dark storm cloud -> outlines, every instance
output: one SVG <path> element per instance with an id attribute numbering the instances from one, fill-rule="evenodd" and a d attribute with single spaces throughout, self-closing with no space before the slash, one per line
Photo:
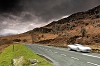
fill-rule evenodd
<path id="1" fill-rule="evenodd" d="M 94 7 L 100 4 L 100 0 L 25 0 L 28 1 L 23 3 L 27 5 L 23 6 L 26 11 L 29 10 L 27 11 L 33 12 L 36 16 L 40 17 L 44 20 L 46 21 L 50 20 L 54 18 L 60 18 L 60 17 L 65 15 L 69 15 L 76 12 L 80 11 L 84 11 Z"/>
<path id="2" fill-rule="evenodd" d="M 100 0 L 0 0 L 0 33 L 14 32 L 14 33 L 18 32 L 18 33 L 27 31 L 28 30 L 33 29 L 33 28 L 42 26 L 46 24 L 51 20 L 62 18 L 63 16 L 67 16 L 73 13 L 79 12 L 81 11 L 85 11 L 97 6 L 100 5 Z"/>
<path id="3" fill-rule="evenodd" d="M 20 0 L 0 0 L 0 10 L 1 14 L 3 12 L 10 12 L 14 10 L 15 12 L 14 8 L 15 9 L 17 8 L 19 10 L 21 9 L 17 7 L 19 7 Z M 20 5 L 20 7 L 21 7 L 21 6 Z M 16 11 L 17 11 L 18 10 L 16 10 Z"/>
<path id="4" fill-rule="evenodd" d="M 25 11 L 30 12 L 36 16 L 40 17 L 42 20 L 46 21 L 56 18 L 60 18 L 60 17 L 65 15 L 69 15 L 76 12 L 80 11 L 84 11 L 94 7 L 100 4 L 100 0 L 0 0 L 0 11 L 3 12 L 9 12 L 15 14 L 13 15 L 18 14 L 19 14 L 23 11 Z"/>

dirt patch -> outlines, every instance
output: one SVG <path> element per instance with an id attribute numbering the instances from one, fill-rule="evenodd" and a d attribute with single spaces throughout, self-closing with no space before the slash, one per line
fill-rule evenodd
<path id="1" fill-rule="evenodd" d="M 1 51 L 10 45 L 8 44 L 3 44 L 5 45 L 1 45 L 0 48 L 0 54 L 3 52 Z"/>

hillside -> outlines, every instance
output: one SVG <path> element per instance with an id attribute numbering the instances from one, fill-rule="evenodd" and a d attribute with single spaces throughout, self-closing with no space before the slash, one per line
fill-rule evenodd
<path id="1" fill-rule="evenodd" d="M 100 44 L 100 5 L 96 7 L 87 11 L 83 12 L 81 12 L 75 13 L 66 18 L 61 19 L 57 21 L 54 21 L 47 25 L 39 28 L 36 28 L 32 30 L 25 33 L 11 36 L 1 37 L 0 39 L 2 39 L 0 40 L 5 39 L 9 40 L 20 39 L 22 43 L 23 42 L 25 41 L 23 40 L 28 40 L 24 42 L 32 43 L 38 43 L 50 45 L 57 46 L 66 46 L 67 44 L 80 43 L 86 45 L 93 45 Z"/>

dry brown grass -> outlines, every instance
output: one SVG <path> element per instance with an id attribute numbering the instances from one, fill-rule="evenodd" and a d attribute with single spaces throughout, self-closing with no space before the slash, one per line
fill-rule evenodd
<path id="1" fill-rule="evenodd" d="M 89 45 L 85 45 L 92 48 L 93 49 L 99 49 L 100 51 L 100 44 L 96 43 L 98 44 Z"/>

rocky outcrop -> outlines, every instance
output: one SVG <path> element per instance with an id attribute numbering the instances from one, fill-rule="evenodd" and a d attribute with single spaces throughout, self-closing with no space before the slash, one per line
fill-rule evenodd
<path id="1" fill-rule="evenodd" d="M 12 59 L 12 65 L 15 66 L 23 66 L 23 64 L 25 61 L 23 56 L 18 56 L 20 57 L 14 57 L 16 58 Z"/>
<path id="2" fill-rule="evenodd" d="M 38 32 L 45 33 L 51 32 L 52 29 L 45 28 L 43 27 L 39 27 L 41 28 L 37 28 L 33 29 L 34 32 Z"/>
<path id="3" fill-rule="evenodd" d="M 30 59 L 28 60 L 30 64 L 29 66 L 35 66 L 39 61 L 36 59 Z"/>
<path id="4" fill-rule="evenodd" d="M 36 59 L 28 59 L 28 61 L 26 62 L 26 61 L 23 56 L 18 56 L 20 57 L 16 57 L 12 59 L 12 66 L 21 66 L 25 65 L 26 66 L 25 63 L 27 63 L 28 63 L 28 66 L 35 66 L 39 61 Z"/>

